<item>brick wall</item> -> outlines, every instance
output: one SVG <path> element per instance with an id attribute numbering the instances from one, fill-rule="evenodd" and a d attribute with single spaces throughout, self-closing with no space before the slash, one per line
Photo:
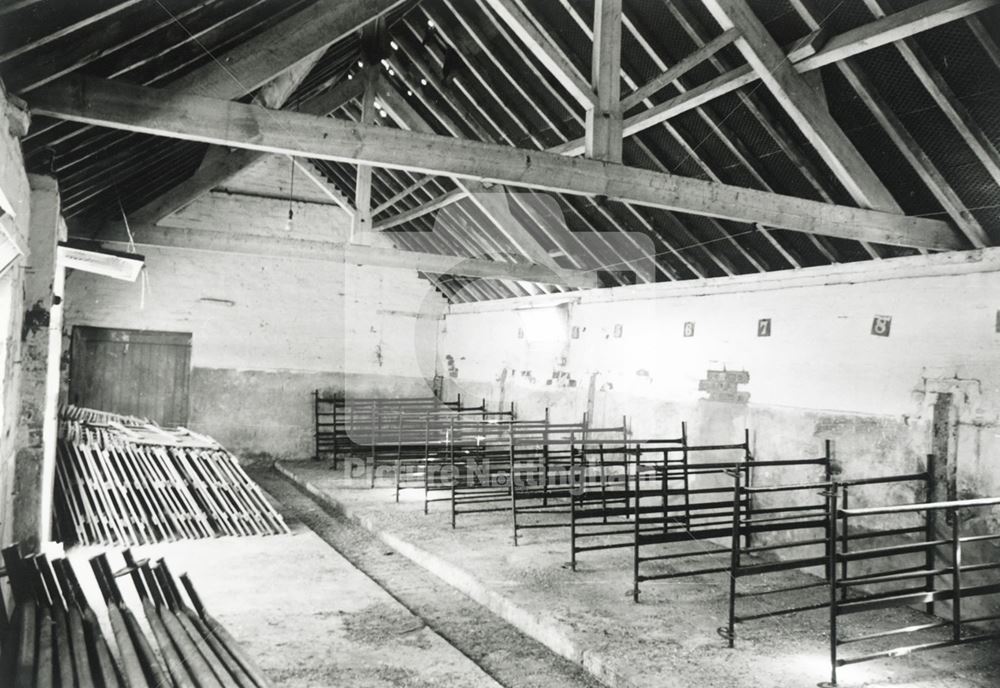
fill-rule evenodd
<path id="1" fill-rule="evenodd" d="M 193 334 L 190 426 L 215 437 L 248 459 L 259 455 L 302 459 L 313 454 L 311 391 L 317 388 L 386 394 L 426 394 L 434 363 L 435 326 L 427 327 L 444 306 L 439 294 L 413 271 L 350 265 L 318 259 L 314 260 L 141 246 L 136 249 L 147 257 L 148 285 L 127 283 L 77 272 L 67 279 L 67 336 L 72 325 L 189 332 Z M 295 203 L 292 232 L 285 231 L 288 201 L 213 191 L 160 224 L 202 232 L 237 232 L 269 237 L 278 245 L 289 238 L 341 240 L 349 218 L 335 206 L 310 202 Z M 263 191 L 255 172 L 255 191 Z"/>

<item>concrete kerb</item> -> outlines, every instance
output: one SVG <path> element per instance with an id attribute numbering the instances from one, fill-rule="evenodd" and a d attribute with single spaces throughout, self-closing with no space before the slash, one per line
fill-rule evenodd
<path id="1" fill-rule="evenodd" d="M 578 664 L 599 680 L 612 688 L 639 688 L 635 683 L 608 666 L 607 659 L 600 654 L 582 647 L 573 639 L 571 629 L 558 621 L 544 615 L 529 611 L 494 591 L 466 571 L 411 543 L 388 531 L 378 529 L 372 520 L 357 512 L 330 494 L 321 490 L 307 480 L 301 478 L 279 461 L 273 463 L 274 470 L 308 494 L 320 504 L 343 515 L 372 533 L 388 546 L 464 594 L 525 634 L 541 643 L 557 654 Z"/>

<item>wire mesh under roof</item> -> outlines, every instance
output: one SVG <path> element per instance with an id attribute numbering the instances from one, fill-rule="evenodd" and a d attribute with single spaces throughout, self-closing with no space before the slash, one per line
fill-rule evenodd
<path id="1" fill-rule="evenodd" d="M 993 8 L 814 71 L 807 77 L 842 129 L 905 213 L 982 227 L 989 244 L 1000 242 L 1000 59 L 998 10 Z M 410 0 L 388 14 L 380 72 L 425 131 L 533 149 L 545 149 L 583 136 L 585 110 L 493 10 L 487 0 Z M 8 90 L 30 102 L 33 90 L 73 72 L 163 88 L 317 0 L 88 0 L 81 2 L 21 0 L 0 6 L 0 74 Z M 534 246 L 561 267 L 599 271 L 603 285 L 707 278 L 913 254 L 915 249 L 878 245 L 581 196 L 523 192 L 509 197 L 510 221 L 524 229 Z M 758 80 L 625 139 L 625 165 L 838 204 L 856 204 L 771 92 Z M 72 233 L 87 236 L 109 219 L 138 210 L 190 177 L 205 157 L 206 145 L 36 117 L 22 144 L 28 170 L 57 176 Z M 500 261 L 531 262 L 531 258 L 454 179 L 377 168 L 371 185 L 376 224 L 454 195 L 463 197 L 385 232 L 399 249 Z M 623 0 L 622 91 L 624 96 L 722 33 L 700 0 Z M 820 26 L 832 37 L 917 4 L 902 0 L 749 0 L 750 7 L 778 44 L 788 47 Z M 591 68 L 593 0 L 512 0 L 586 77 Z M 292 109 L 360 74 L 361 39 L 352 34 L 327 49 L 283 106 Z M 627 112 L 627 116 L 668 101 L 746 63 L 731 44 Z M 500 298 L 553 291 L 558 288 L 508 280 L 476 280 L 428 274 L 445 296 L 458 300 Z M 354 197 L 355 165 L 315 160 L 314 165 L 348 198 Z M 357 121 L 361 108 L 355 101 L 333 115 Z M 630 251 L 641 245 L 651 262 L 648 271 Z M 912 162 L 915 150 L 923 159 L 921 171 Z M 907 151 L 899 141 L 900 130 L 910 141 Z M 381 126 L 404 126 L 386 116 Z"/>

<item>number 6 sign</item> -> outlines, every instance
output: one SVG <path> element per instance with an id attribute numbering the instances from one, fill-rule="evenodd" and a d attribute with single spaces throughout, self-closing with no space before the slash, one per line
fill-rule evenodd
<path id="1" fill-rule="evenodd" d="M 891 320 L 891 316 L 875 316 L 872 323 L 871 334 L 875 336 L 890 337 Z"/>

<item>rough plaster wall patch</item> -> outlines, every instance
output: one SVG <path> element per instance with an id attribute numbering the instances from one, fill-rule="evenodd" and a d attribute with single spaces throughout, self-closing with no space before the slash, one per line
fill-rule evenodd
<path id="1" fill-rule="evenodd" d="M 705 400 L 726 402 L 747 403 L 750 397 L 749 392 L 738 391 L 738 385 L 750 383 L 749 371 L 730 371 L 724 370 L 707 370 L 707 378 L 699 381 L 699 391 L 709 392 Z"/>

